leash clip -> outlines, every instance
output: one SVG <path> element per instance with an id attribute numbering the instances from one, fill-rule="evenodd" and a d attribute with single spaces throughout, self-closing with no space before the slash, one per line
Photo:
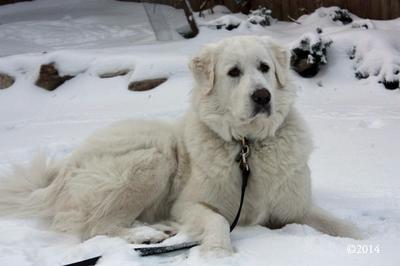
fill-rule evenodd
<path id="1" fill-rule="evenodd" d="M 249 158 L 250 152 L 250 148 L 247 142 L 247 140 L 246 138 L 242 138 L 241 141 L 241 151 L 239 155 L 241 157 L 240 164 L 241 168 L 247 170 L 245 171 L 249 171 L 249 165 L 247 161 L 248 156 Z"/>

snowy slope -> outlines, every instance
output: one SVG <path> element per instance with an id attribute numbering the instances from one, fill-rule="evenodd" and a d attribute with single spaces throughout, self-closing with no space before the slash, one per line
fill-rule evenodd
<path id="1" fill-rule="evenodd" d="M 328 63 L 317 76 L 311 79 L 303 79 L 293 73 L 299 87 L 299 97 L 297 105 L 309 123 L 314 135 L 315 151 L 311 160 L 315 201 L 338 216 L 355 222 L 367 237 L 362 241 L 326 236 L 306 226 L 290 225 L 276 231 L 260 227 L 238 228 L 232 233 L 233 244 L 237 252 L 232 258 L 214 260 L 200 257 L 197 248 L 182 253 L 142 259 L 132 251 L 132 247 L 121 240 L 99 236 L 81 244 L 76 237 L 47 231 L 45 221 L 0 218 L 0 265 L 59 265 L 103 254 L 104 258 L 98 265 L 374 265 L 399 265 L 400 227 L 400 140 L 400 90 L 388 91 L 376 82 L 377 77 L 359 80 L 354 77 L 354 62 L 348 58 L 348 53 L 356 42 L 373 42 L 379 36 L 384 44 L 395 43 L 387 56 L 395 58 L 400 52 L 400 20 L 386 21 L 371 21 L 375 29 L 365 30 L 335 24 L 324 14 L 330 10 L 322 9 L 299 20 L 302 24 L 278 22 L 267 28 L 258 26 L 242 27 L 232 31 L 210 29 L 202 26 L 200 35 L 194 39 L 165 43 L 155 42 L 154 33 L 146 34 L 142 41 L 154 41 L 150 44 L 127 45 L 129 38 L 136 38 L 129 34 L 122 38 L 104 38 L 104 34 L 93 34 L 93 28 L 80 27 L 81 31 L 91 37 L 79 39 L 73 37 L 71 27 L 86 19 L 87 10 L 102 12 L 103 4 L 107 6 L 106 22 L 117 26 L 112 34 L 117 34 L 131 18 L 129 8 L 137 4 L 118 3 L 107 0 L 97 1 L 95 9 L 93 1 L 85 1 L 85 7 L 76 8 L 76 0 L 62 1 L 40 0 L 52 10 L 45 19 L 37 3 L 20 3 L 0 9 L 1 19 L 7 19 L 8 24 L 0 25 L 1 37 L 12 26 L 15 42 L 0 37 L 1 54 L 15 54 L 0 58 L 0 71 L 15 75 L 18 79 L 13 86 L 0 92 L 0 171 L 6 171 L 12 163 L 27 163 L 36 151 L 41 149 L 51 156 L 63 157 L 96 129 L 125 118 L 174 119 L 181 116 L 188 107 L 192 80 L 186 67 L 187 61 L 203 44 L 228 36 L 243 34 L 271 35 L 290 45 L 302 35 L 319 27 L 334 41 L 328 55 Z M 54 91 L 49 92 L 33 86 L 40 64 L 55 61 L 63 74 L 79 74 Z M 126 89 L 131 80 L 168 75 L 169 80 L 156 89 L 146 92 L 133 92 Z M 122 68 L 132 69 L 128 75 L 101 80 L 97 74 L 107 71 L 117 70 Z M 63 26 L 67 31 L 64 37 L 59 35 L 59 27 L 53 28 L 66 15 L 69 22 Z M 41 43 L 26 39 L 26 29 L 30 25 Z M 17 54 L 30 51 L 38 53 L 41 49 L 55 50 L 46 54 Z M 178 235 L 166 243 L 183 242 L 184 236 Z M 57 4 L 62 3 L 69 7 L 58 11 Z M 217 14 L 207 17 L 203 22 L 217 18 Z M 139 27 L 150 28 L 133 23 L 132 27 Z M 24 14 L 18 18 L 12 14 Z M 114 16 L 113 9 L 120 16 Z"/>

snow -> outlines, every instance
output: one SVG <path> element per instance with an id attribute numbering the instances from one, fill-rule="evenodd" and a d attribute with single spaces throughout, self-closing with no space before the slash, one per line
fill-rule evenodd
<path id="1" fill-rule="evenodd" d="M 50 0 L 36 0 L 32 2 L 2 6 L 0 10 L 0 55 L 6 55 L 29 52 L 40 52 L 68 48 L 98 48 L 128 45 L 135 43 L 146 43 L 155 41 L 156 37 L 152 29 L 142 4 L 120 2 L 116 4 L 114 0 L 87 0 L 83 3 L 79 0 L 58 1 Z"/>
<path id="2" fill-rule="evenodd" d="M 299 23 L 277 22 L 265 28 L 258 25 L 231 30 L 214 30 L 204 26 L 197 38 L 170 42 L 157 41 L 142 4 L 107 0 L 87 1 L 36 0 L 36 1 L 5 6 L 0 9 L 0 71 L 17 77 L 13 86 L 0 92 L 0 170 L 5 171 L 14 163 L 27 163 L 40 148 L 50 156 L 63 157 L 97 129 L 124 118 L 175 119 L 181 116 L 189 106 L 190 91 L 193 82 L 186 65 L 189 58 L 204 44 L 227 36 L 248 34 L 271 35 L 289 46 L 318 27 L 323 28 L 323 35 L 334 42 L 328 50 L 328 63 L 315 78 L 305 79 L 293 74 L 299 89 L 297 106 L 311 126 L 315 142 L 315 151 L 311 159 L 314 197 L 316 202 L 336 215 L 356 223 L 367 237 L 361 241 L 324 235 L 307 226 L 293 224 L 278 230 L 270 230 L 260 226 L 235 229 L 231 237 L 236 251 L 234 257 L 217 259 L 201 257 L 197 246 L 189 251 L 155 257 L 141 258 L 123 240 L 99 236 L 82 243 L 74 236 L 48 231 L 45 220 L 0 218 L 0 265 L 60 265 L 103 254 L 103 258 L 98 265 L 359 265 L 399 265 L 400 227 L 400 140 L 400 90 L 386 91 L 375 77 L 359 80 L 354 77 L 355 67 L 375 68 L 395 64 L 400 50 L 400 19 L 389 21 L 361 20 L 353 15 L 354 23 L 343 26 L 330 20 L 331 8 L 324 8 L 299 19 Z M 78 75 L 53 91 L 46 91 L 33 85 L 41 64 L 55 62 L 61 73 Z M 131 81 L 154 77 L 169 77 L 168 81 L 153 90 L 145 92 L 133 92 L 126 89 Z M 201 19 L 201 25 L 227 14 L 226 8 L 216 7 L 213 14 Z M 98 75 L 128 68 L 128 75 L 104 79 Z M 363 59 L 359 65 L 354 65 L 357 59 L 349 60 L 349 53 L 354 45 L 361 48 L 357 51 Z M 179 234 L 165 243 L 180 243 L 187 240 L 184 235 Z M 168 18 L 174 17 L 175 9 L 163 8 L 164 15 Z M 353 26 L 368 23 L 369 30 Z M 247 16 L 235 15 L 240 20 L 247 21 Z"/>

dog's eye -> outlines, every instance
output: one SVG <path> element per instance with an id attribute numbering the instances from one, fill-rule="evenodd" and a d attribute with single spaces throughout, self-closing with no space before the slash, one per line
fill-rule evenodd
<path id="1" fill-rule="evenodd" d="M 259 66 L 259 70 L 263 73 L 267 73 L 269 70 L 269 66 L 266 64 L 262 62 L 261 62 Z"/>
<path id="2" fill-rule="evenodd" d="M 237 77 L 241 75 L 241 72 L 239 68 L 238 67 L 234 67 L 230 69 L 228 73 L 229 76 L 232 77 Z"/>

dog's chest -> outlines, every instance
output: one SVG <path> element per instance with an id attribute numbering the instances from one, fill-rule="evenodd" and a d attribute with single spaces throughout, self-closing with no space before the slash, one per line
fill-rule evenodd
<path id="1" fill-rule="evenodd" d="M 259 224 L 266 220 L 270 215 L 271 211 L 278 200 L 280 200 L 281 196 L 279 192 L 285 184 L 286 176 L 282 176 L 282 170 L 284 161 L 279 154 L 275 145 L 272 144 L 261 147 L 251 147 L 251 155 L 248 160 L 251 171 L 249 178 L 245 196 L 243 211 L 243 222 L 250 224 Z"/>
<path id="2" fill-rule="evenodd" d="M 241 224 L 269 224 L 274 221 L 283 222 L 289 217 L 282 218 L 281 212 L 277 212 L 278 207 L 290 202 L 296 201 L 300 209 L 304 203 L 300 200 L 294 199 L 298 196 L 293 196 L 304 190 L 301 186 L 307 183 L 299 182 L 299 177 L 295 173 L 302 161 L 306 164 L 306 157 L 301 159 L 298 153 L 292 152 L 288 148 L 282 147 L 282 143 L 278 141 L 264 142 L 260 144 L 255 144 L 251 146 L 251 154 L 249 158 L 249 163 L 251 171 L 245 196 L 242 216 L 240 220 Z M 295 215 L 295 209 L 292 214 Z M 290 212 L 288 207 L 287 212 Z"/>
<path id="3" fill-rule="evenodd" d="M 260 142 L 251 142 L 248 160 L 251 172 L 249 177 L 239 224 L 243 225 L 260 224 L 267 225 L 271 220 L 286 221 L 293 220 L 306 203 L 306 196 L 309 184 L 309 174 L 299 174 L 307 163 L 309 152 L 305 149 L 306 143 L 296 137 L 282 135 Z M 191 146 L 190 153 L 193 163 L 196 188 L 191 192 L 199 195 L 200 200 L 214 207 L 232 223 L 239 207 L 241 191 L 242 177 L 239 168 L 239 163 L 235 161 L 240 151 L 240 143 L 226 143 L 203 140 L 200 145 Z"/>
<path id="4" fill-rule="evenodd" d="M 241 225 L 252 224 L 265 224 L 265 221 L 270 219 L 271 214 L 277 202 L 287 195 L 289 187 L 287 187 L 289 175 L 286 169 L 289 159 L 294 154 L 286 154 L 281 152 L 282 149 L 277 142 L 250 144 L 250 154 L 248 161 L 250 168 L 250 173 L 246 190 L 242 211 L 239 222 Z M 215 183 L 214 188 L 219 187 L 217 200 L 210 203 L 219 209 L 221 213 L 232 221 L 237 212 L 240 201 L 242 178 L 242 174 L 239 167 L 239 163 L 236 160 L 240 150 L 240 145 L 227 147 L 223 153 L 225 155 L 212 154 L 213 161 L 203 164 L 203 171 L 208 174 Z"/>

